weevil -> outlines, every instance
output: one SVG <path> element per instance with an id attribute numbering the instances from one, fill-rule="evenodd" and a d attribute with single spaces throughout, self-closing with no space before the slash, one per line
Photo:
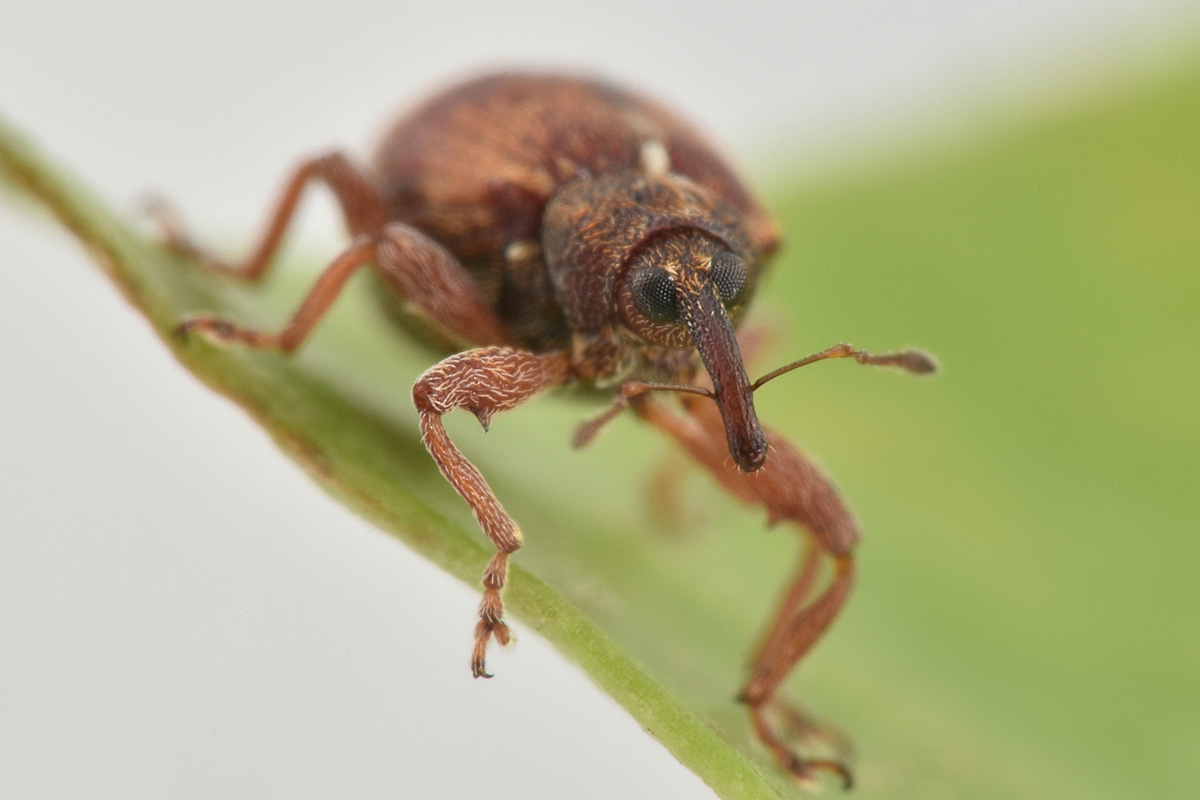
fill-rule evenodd
<path id="1" fill-rule="evenodd" d="M 422 438 L 442 474 L 466 502 L 496 551 L 486 567 L 470 665 L 474 677 L 489 677 L 484 658 L 490 641 L 510 642 L 502 598 L 510 558 L 524 538 L 481 474 L 452 442 L 442 424 L 443 414 L 465 408 L 483 424 L 545 390 L 571 383 L 597 387 L 614 398 L 609 410 L 579 427 L 574 442 L 581 446 L 626 408 L 675 441 L 738 500 L 765 508 L 769 523 L 794 522 L 809 544 L 756 650 L 738 699 L 747 706 L 753 732 L 795 778 L 809 783 L 819 768 L 837 773 L 848 787 L 852 775 L 842 758 L 813 758 L 793 749 L 784 730 L 803 718 L 777 697 L 781 684 L 837 616 L 852 588 L 857 525 L 837 490 L 802 452 L 757 420 L 753 393 L 771 378 L 816 361 L 836 357 L 930 373 L 934 360 L 916 349 L 875 356 L 842 343 L 749 381 L 736 333 L 779 240 L 778 226 L 729 165 L 691 125 L 654 101 L 596 80 L 561 75 L 504 73 L 486 76 L 441 91 L 401 118 L 386 132 L 369 168 L 336 151 L 302 162 L 287 182 L 256 248 L 243 261 L 227 262 L 194 245 L 164 206 L 159 215 L 168 244 L 235 278 L 253 282 L 264 276 L 306 186 L 323 183 L 334 195 L 353 240 L 326 267 L 289 321 L 277 333 L 251 329 L 210 315 L 187 318 L 179 329 L 222 343 L 291 352 L 304 342 L 355 272 L 372 265 L 399 313 L 448 345 L 448 355 L 417 378 L 412 393 Z M 825 585 L 818 590 L 821 561 L 832 562 Z"/>

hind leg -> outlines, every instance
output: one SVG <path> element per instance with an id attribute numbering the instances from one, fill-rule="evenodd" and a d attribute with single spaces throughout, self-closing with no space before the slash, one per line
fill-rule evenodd
<path id="1" fill-rule="evenodd" d="M 264 276 L 296 211 L 300 199 L 306 189 L 314 183 L 324 184 L 331 190 L 344 218 L 347 228 L 353 236 L 378 234 L 389 219 L 386 204 L 371 178 L 343 153 L 335 151 L 303 162 L 291 173 L 268 218 L 267 223 L 254 249 L 243 259 L 231 261 L 218 256 L 194 242 L 187 233 L 177 212 L 164 198 L 154 196 L 147 204 L 149 212 L 161 229 L 165 241 L 172 249 L 197 259 L 209 268 L 248 282 L 256 282 Z"/>

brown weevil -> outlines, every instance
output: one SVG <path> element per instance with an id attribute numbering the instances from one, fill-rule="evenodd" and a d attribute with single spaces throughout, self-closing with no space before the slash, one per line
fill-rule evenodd
<path id="1" fill-rule="evenodd" d="M 291 352 L 307 338 L 354 272 L 373 264 L 399 312 L 448 344 L 450 354 L 419 377 L 412 391 L 422 438 L 439 469 L 467 503 L 497 551 L 486 568 L 470 666 L 475 677 L 484 677 L 488 641 L 510 641 L 501 599 L 510 555 L 522 545 L 522 534 L 480 474 L 449 439 L 440 418 L 455 408 L 467 409 L 486 427 L 495 413 L 515 407 L 543 390 L 575 382 L 607 390 L 615 400 L 607 412 L 577 429 L 578 446 L 626 408 L 677 442 L 740 501 L 765 507 L 770 524 L 790 520 L 807 534 L 809 546 L 754 655 L 739 700 L 747 704 L 754 732 L 796 778 L 811 782 L 816 768 L 836 772 L 849 786 L 850 770 L 839 758 L 809 758 L 791 749 L 781 728 L 807 724 L 776 696 L 783 681 L 834 620 L 852 587 L 857 526 L 834 486 L 801 452 L 757 420 L 753 392 L 765 382 L 791 369 L 831 357 L 895 366 L 919 373 L 935 370 L 932 359 L 917 350 L 874 356 L 843 343 L 749 381 L 735 334 L 779 239 L 776 225 L 732 170 L 691 126 L 656 103 L 598 81 L 565 76 L 505 73 L 469 81 L 434 96 L 389 128 L 368 170 L 338 151 L 303 162 L 291 177 L 254 252 L 242 262 L 226 263 L 193 246 L 167 213 L 160 215 L 169 244 L 234 277 L 253 282 L 264 275 L 306 186 L 317 181 L 333 191 L 353 240 L 324 270 L 293 316 L 278 334 L 248 329 L 207 315 L 188 318 L 180 328 L 220 342 Z M 816 587 L 821 560 L 833 562 L 825 588 Z M 678 409 L 656 398 L 668 391 L 681 401 Z"/>

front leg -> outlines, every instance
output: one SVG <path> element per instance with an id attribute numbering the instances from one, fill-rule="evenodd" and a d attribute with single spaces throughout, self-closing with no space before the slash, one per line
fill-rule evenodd
<path id="1" fill-rule="evenodd" d="M 738 697 L 747 705 L 755 734 L 800 782 L 812 782 L 816 768 L 834 772 L 849 787 L 852 775 L 843 761 L 807 757 L 792 750 L 784 732 L 770 722 L 774 711 L 797 727 L 811 729 L 817 727 L 781 702 L 777 696 L 784 680 L 829 627 L 844 604 L 852 585 L 854 566 L 852 549 L 858 537 L 857 525 L 832 484 L 804 455 L 774 431 L 766 430 L 770 449 L 764 466 L 754 473 L 741 472 L 728 456 L 722 420 L 716 406 L 706 398 L 688 394 L 683 402 L 691 413 L 685 417 L 671 412 L 662 404 L 643 394 L 630 399 L 639 416 L 677 441 L 691 456 L 704 465 L 726 489 L 744 503 L 765 507 L 769 522 L 791 521 L 807 531 L 810 545 L 751 660 L 750 676 Z M 820 555 L 832 561 L 832 577 L 822 591 L 812 595 Z"/>
<path id="2" fill-rule="evenodd" d="M 501 592 L 506 579 L 509 555 L 522 545 L 521 530 L 505 511 L 481 474 L 451 441 L 441 421 L 442 415 L 458 407 L 474 413 L 486 430 L 494 413 L 513 408 L 541 391 L 567 382 L 571 375 L 569 353 L 536 354 L 508 347 L 493 347 L 470 350 L 448 357 L 432 367 L 419 378 L 413 388 L 413 401 L 419 413 L 422 438 L 442 474 L 468 504 L 481 528 L 497 549 L 483 575 L 484 594 L 480 605 L 471 662 L 474 677 L 492 677 L 486 670 L 485 660 L 488 641 L 494 636 L 502 646 L 510 641 L 510 632 L 504 620 Z"/>

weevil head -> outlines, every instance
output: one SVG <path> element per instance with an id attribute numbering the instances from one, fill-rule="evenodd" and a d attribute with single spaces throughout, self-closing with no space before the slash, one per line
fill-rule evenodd
<path id="1" fill-rule="evenodd" d="M 695 347 L 711 378 L 716 402 L 724 423 L 730 454 L 743 471 L 760 469 L 767 455 L 767 441 L 754 409 L 753 394 L 742 360 L 732 321 L 738 316 L 752 287 L 746 261 L 721 241 L 693 229 L 665 233 L 646 244 L 628 264 L 617 284 L 617 305 L 624 328 L 647 342 L 670 347 Z"/>
<path id="2" fill-rule="evenodd" d="M 712 379 L 715 400 L 721 412 L 731 456 L 744 472 L 759 469 L 766 458 L 767 442 L 755 412 L 751 390 L 733 328 L 752 295 L 757 275 L 756 253 L 751 252 L 743 221 L 732 207 L 687 178 L 673 174 L 657 175 L 628 171 L 580 179 L 563 187 L 547 205 L 543 220 L 543 250 L 556 295 L 576 335 L 584 339 L 613 337 L 623 342 L 669 348 L 695 349 Z"/>

